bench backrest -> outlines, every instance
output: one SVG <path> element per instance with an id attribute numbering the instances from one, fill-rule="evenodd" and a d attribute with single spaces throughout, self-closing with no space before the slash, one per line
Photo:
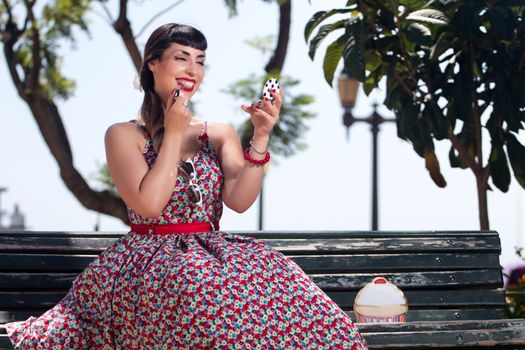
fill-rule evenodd
<path id="1" fill-rule="evenodd" d="M 497 232 L 325 232 L 253 232 L 243 233 L 263 240 L 295 261 L 342 308 L 351 314 L 355 297 L 360 288 L 377 276 L 383 276 L 403 290 L 408 300 L 409 310 L 406 321 L 427 320 L 479 320 L 504 318 L 505 300 L 502 288 L 502 275 L 499 261 L 500 241 Z M 66 293 L 76 275 L 87 266 L 89 262 L 120 237 L 123 233 L 24 232 L 0 231 L 0 323 L 25 319 L 31 315 L 37 315 L 54 306 Z"/>

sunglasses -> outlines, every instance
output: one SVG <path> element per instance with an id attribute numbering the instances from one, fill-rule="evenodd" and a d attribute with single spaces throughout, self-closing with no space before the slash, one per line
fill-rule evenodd
<path id="1" fill-rule="evenodd" d="M 202 203 L 202 195 L 200 187 L 196 183 L 197 179 L 195 167 L 192 159 L 189 158 L 185 161 L 179 161 L 179 167 L 181 175 L 186 179 L 188 183 L 187 192 L 189 201 L 201 207 Z"/>

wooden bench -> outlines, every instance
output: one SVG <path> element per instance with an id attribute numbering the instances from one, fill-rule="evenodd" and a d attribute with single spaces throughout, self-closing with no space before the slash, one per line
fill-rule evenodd
<path id="1" fill-rule="evenodd" d="M 358 290 L 377 276 L 383 276 L 398 286 L 405 292 L 409 305 L 407 322 L 402 324 L 358 324 L 371 349 L 403 349 L 469 347 L 525 348 L 525 319 L 505 319 L 505 295 L 502 289 L 502 274 L 499 261 L 500 243 L 497 232 L 248 232 L 247 235 L 263 239 L 298 263 L 325 292 L 352 316 L 353 302 Z M 26 319 L 31 315 L 38 315 L 55 305 L 65 294 L 75 276 L 97 255 L 124 233 L 21 232 L 0 230 L 0 323 Z M 12 349 L 4 330 L 1 328 L 0 349 Z"/>

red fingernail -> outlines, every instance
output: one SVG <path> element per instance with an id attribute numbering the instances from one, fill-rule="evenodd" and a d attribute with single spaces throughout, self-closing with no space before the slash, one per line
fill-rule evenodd
<path id="1" fill-rule="evenodd" d="M 264 100 L 266 103 L 267 101 L 268 103 L 269 99 L 265 97 Z"/>
<path id="2" fill-rule="evenodd" d="M 277 91 L 274 89 L 271 90 L 273 94 L 274 93 Z"/>

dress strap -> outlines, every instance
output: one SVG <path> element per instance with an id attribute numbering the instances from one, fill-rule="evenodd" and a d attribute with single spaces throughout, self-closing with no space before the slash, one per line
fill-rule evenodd
<path id="1" fill-rule="evenodd" d="M 130 121 L 139 127 L 146 133 L 149 138 L 151 138 L 151 135 L 149 131 L 144 124 L 141 123 L 137 120 L 130 120 Z"/>
<path id="2" fill-rule="evenodd" d="M 198 139 L 199 141 L 203 141 L 208 139 L 207 130 L 207 121 L 205 121 L 201 124 L 201 128 L 200 135 L 199 134 Z"/>

